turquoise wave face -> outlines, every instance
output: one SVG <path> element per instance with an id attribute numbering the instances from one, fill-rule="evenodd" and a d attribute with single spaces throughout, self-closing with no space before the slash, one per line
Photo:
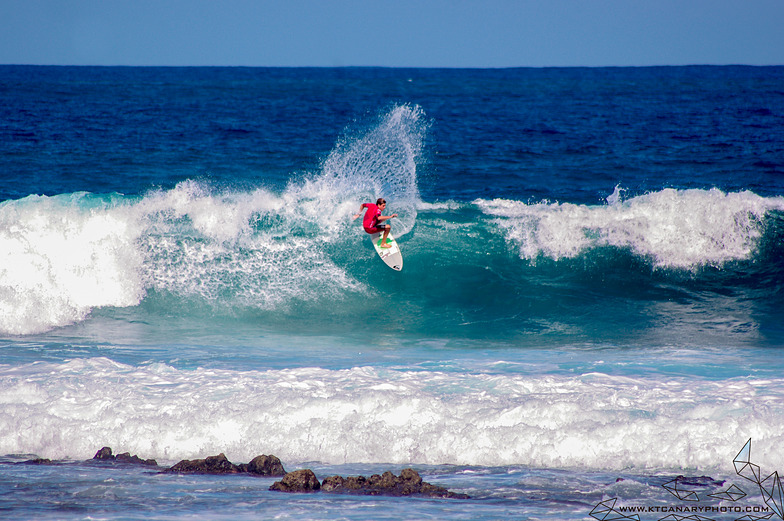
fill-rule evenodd
<path id="1" fill-rule="evenodd" d="M 262 189 L 243 192 L 215 191 L 194 181 L 140 197 L 106 196 L 83 193 L 49 197 L 34 196 L 0 205 L 0 238 L 4 259 L 0 280 L 3 333 L 26 335 L 78 323 L 124 308 L 143 321 L 176 316 L 199 321 L 246 321 L 279 331 L 306 329 L 332 334 L 362 330 L 371 322 L 377 331 L 399 335 L 494 339 L 533 343 L 555 341 L 643 341 L 655 330 L 659 344 L 668 334 L 723 339 L 732 342 L 761 341 L 780 324 L 782 210 L 782 198 L 764 198 L 748 192 L 726 194 L 715 190 L 665 191 L 594 206 L 500 200 L 433 204 L 402 198 L 401 217 L 391 221 L 405 259 L 405 270 L 397 274 L 380 262 L 360 225 L 352 216 L 367 193 L 348 193 L 332 178 L 321 176 L 277 193 Z"/>
<path id="2" fill-rule="evenodd" d="M 423 202 L 418 189 L 424 138 L 430 124 L 418 106 L 396 105 L 366 129 L 345 135 L 313 174 L 300 176 L 281 189 L 258 185 L 234 190 L 192 180 L 140 195 L 78 193 L 29 197 L 0 203 L 0 250 L 4 256 L 0 278 L 0 332 L 12 335 L 36 334 L 127 309 L 131 320 L 153 322 L 171 317 L 189 317 L 195 323 L 238 321 L 284 332 L 303 330 L 340 334 L 365 330 L 369 324 L 382 333 L 404 336 L 491 339 L 536 345 L 543 342 L 654 342 L 715 340 L 765 343 L 767 337 L 780 338 L 782 262 L 781 250 L 783 198 L 740 191 L 666 189 L 629 197 L 619 185 L 601 205 L 480 198 L 472 202 Z M 392 272 L 378 260 L 358 221 L 351 219 L 361 203 L 386 197 L 394 235 L 398 238 L 406 264 L 403 273 Z"/>

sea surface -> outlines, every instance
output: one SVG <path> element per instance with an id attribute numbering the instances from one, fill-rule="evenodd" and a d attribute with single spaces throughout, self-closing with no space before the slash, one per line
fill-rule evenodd
<path id="1" fill-rule="evenodd" d="M 760 485 L 738 474 L 734 458 L 759 466 L 759 481 L 784 468 L 784 67 L 691 67 L 491 69 L 46 67 L 0 66 L 0 516 L 12 519 L 601 519 L 784 519 L 784 511 L 765 496 L 779 475 Z M 246 476 L 175 476 L 141 466 L 90 462 L 102 445 L 165 464 L 223 453 L 236 464 L 274 453 L 288 470 L 311 468 L 317 476 L 371 474 L 414 468 L 427 481 L 470 496 L 465 500 L 289 494 L 267 490 L 275 479 Z M 401 273 L 380 261 L 354 212 L 383 196 L 405 260 Z M 50 465 L 23 464 L 34 458 L 51 459 Z"/>

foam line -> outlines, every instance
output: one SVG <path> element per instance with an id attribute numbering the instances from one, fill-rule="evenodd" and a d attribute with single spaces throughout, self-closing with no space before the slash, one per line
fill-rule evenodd
<path id="1" fill-rule="evenodd" d="M 87 457 L 104 444 L 162 460 L 174 460 L 224 452 L 232 459 L 246 460 L 260 453 L 273 453 L 287 461 L 320 461 L 332 464 L 370 462 L 481 465 L 524 465 L 547 468 L 645 469 L 722 468 L 730 464 L 739 439 L 751 432 L 759 440 L 776 440 L 780 435 L 780 419 L 784 413 L 784 379 L 736 378 L 720 381 L 697 378 L 611 376 L 595 373 L 576 375 L 534 375 L 395 370 L 369 367 L 335 370 L 312 368 L 260 371 L 239 371 L 210 369 L 180 370 L 161 364 L 127 366 L 101 357 L 56 364 L 42 363 L 0 368 L 0 453 L 33 453 L 48 458 Z M 775 443 L 767 443 L 772 449 L 758 457 L 777 466 Z"/>

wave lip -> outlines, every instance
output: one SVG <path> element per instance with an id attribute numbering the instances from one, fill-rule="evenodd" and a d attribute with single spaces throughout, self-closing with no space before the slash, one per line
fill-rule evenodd
<path id="1" fill-rule="evenodd" d="M 501 199 L 474 201 L 483 212 L 496 218 L 496 223 L 522 259 L 534 260 L 541 256 L 556 260 L 575 257 L 591 248 L 609 246 L 626 249 L 651 261 L 654 266 L 662 268 L 693 269 L 702 266 L 720 266 L 731 261 L 748 260 L 753 254 L 763 233 L 763 224 L 768 212 L 784 210 L 784 197 L 764 198 L 749 191 L 725 193 L 717 189 L 705 190 L 694 189 L 686 190 L 666 189 L 621 201 L 620 190 L 617 186 L 614 194 L 608 198 L 609 205 L 597 206 L 543 202 L 532 204 Z"/>

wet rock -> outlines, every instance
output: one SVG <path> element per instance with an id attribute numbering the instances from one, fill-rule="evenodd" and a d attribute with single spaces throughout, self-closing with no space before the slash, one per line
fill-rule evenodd
<path id="1" fill-rule="evenodd" d="M 247 464 L 243 464 L 239 465 L 243 472 L 264 476 L 285 476 L 286 472 L 280 460 L 275 455 L 261 455 L 256 457 Z"/>
<path id="2" fill-rule="evenodd" d="M 708 476 L 701 476 L 687 477 L 680 474 L 675 480 L 681 485 L 695 486 L 712 487 L 722 487 L 726 481 L 723 480 L 716 480 Z"/>
<path id="3" fill-rule="evenodd" d="M 420 475 L 411 468 L 401 470 L 400 477 L 388 471 L 381 475 L 372 475 L 369 479 L 362 476 L 343 478 L 335 476 L 324 480 L 323 490 L 328 492 L 357 494 L 362 495 L 407 496 L 418 496 L 444 498 L 468 498 L 468 496 L 451 492 L 444 488 L 423 481 Z"/>
<path id="4" fill-rule="evenodd" d="M 144 465 L 151 466 L 157 466 L 156 460 L 152 459 L 143 459 L 135 455 L 132 456 L 127 452 L 119 454 L 115 455 L 115 461 L 119 462 Z"/>
<path id="5" fill-rule="evenodd" d="M 263 476 L 285 476 L 286 472 L 280 460 L 275 455 L 261 455 L 254 458 L 250 463 L 244 464 L 235 464 L 229 461 L 223 453 L 216 456 L 211 456 L 204 459 L 187 460 L 183 460 L 163 472 L 170 473 L 220 474 L 236 474 L 245 473 Z"/>
<path id="6" fill-rule="evenodd" d="M 314 473 L 309 469 L 303 469 L 286 474 L 281 481 L 277 481 L 269 488 L 272 490 L 286 492 L 314 492 L 319 490 L 321 486 Z"/>
<path id="7" fill-rule="evenodd" d="M 30 465 L 52 465 L 56 464 L 49 459 L 45 458 L 34 458 L 36 459 L 27 460 L 23 462 L 17 463 L 19 464 Z"/>
<path id="8" fill-rule="evenodd" d="M 469 496 L 452 492 L 444 488 L 423 481 L 417 472 L 410 468 L 402 470 L 400 476 L 396 476 L 391 472 L 387 471 L 381 475 L 375 474 L 368 478 L 364 476 L 356 476 L 344 477 L 335 475 L 324 479 L 321 485 L 322 492 L 331 493 L 364 495 L 403 496 L 414 496 L 440 498 L 468 499 Z"/>
<path id="9" fill-rule="evenodd" d="M 127 452 L 115 455 L 112 454 L 112 449 L 109 447 L 103 447 L 94 455 L 93 460 L 114 461 L 125 463 L 153 466 L 157 466 L 156 460 L 152 459 L 143 459 L 135 455 L 132 456 Z"/>
<path id="10" fill-rule="evenodd" d="M 242 473 L 243 471 L 239 466 L 230 462 L 223 453 L 216 456 L 211 456 L 204 459 L 186 460 L 182 460 L 165 471 L 167 473 L 184 473 L 207 474 L 233 474 Z"/>
<path id="11" fill-rule="evenodd" d="M 109 447 L 103 447 L 98 451 L 97 451 L 93 458 L 95 460 L 114 460 L 114 457 L 112 453 L 112 449 Z"/>

